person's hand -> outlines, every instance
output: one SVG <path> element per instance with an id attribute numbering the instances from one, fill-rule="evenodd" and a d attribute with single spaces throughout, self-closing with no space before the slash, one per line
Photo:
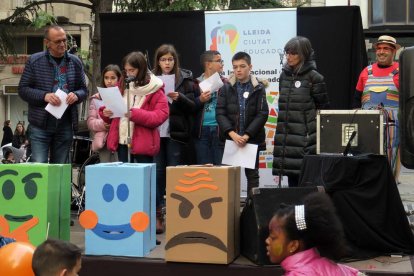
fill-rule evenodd
<path id="1" fill-rule="evenodd" d="M 60 106 L 61 102 L 60 98 L 54 93 L 52 92 L 46 94 L 44 100 L 48 103 L 49 103 L 54 106 Z"/>
<path id="2" fill-rule="evenodd" d="M 202 90 L 200 97 L 199 95 L 200 102 L 204 103 L 210 100 L 211 98 L 211 93 L 212 92 L 208 91 L 203 92 Z"/>
<path id="3" fill-rule="evenodd" d="M 244 137 L 237 134 L 236 132 L 232 131 L 228 133 L 230 134 L 229 135 L 236 144 L 240 147 L 244 147 L 246 143 L 246 141 Z"/>
<path id="4" fill-rule="evenodd" d="M 129 119 L 131 116 L 131 112 L 129 111 L 125 113 L 124 116 L 125 117 Z"/>
<path id="5" fill-rule="evenodd" d="M 169 97 L 174 101 L 176 101 L 178 99 L 179 95 L 179 93 L 177 92 L 170 92 L 166 95 Z"/>
<path id="6" fill-rule="evenodd" d="M 104 126 L 106 130 L 109 130 L 110 128 L 110 124 L 105 123 Z"/>
<path id="7" fill-rule="evenodd" d="M 113 112 L 109 109 L 106 108 L 102 111 L 104 116 L 110 118 L 113 114 Z"/>
<path id="8" fill-rule="evenodd" d="M 78 101 L 78 98 L 76 94 L 72 92 L 70 92 L 67 97 L 66 99 L 66 103 L 69 105 L 74 103 Z"/>

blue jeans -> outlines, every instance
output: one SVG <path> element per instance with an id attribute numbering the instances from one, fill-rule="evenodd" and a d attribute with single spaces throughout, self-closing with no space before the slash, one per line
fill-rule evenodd
<path id="1" fill-rule="evenodd" d="M 221 165 L 222 163 L 223 152 L 223 148 L 219 146 L 219 137 L 217 129 L 217 126 L 203 126 L 201 131 L 201 135 L 199 139 L 194 139 L 195 147 L 196 148 L 197 162 L 199 164 L 208 164 L 208 163 L 216 165 Z"/>
<path id="2" fill-rule="evenodd" d="M 144 155 L 138 155 L 130 154 L 130 158 L 129 162 L 132 163 L 153 163 L 153 158 L 152 156 Z M 118 157 L 119 161 L 126 163 L 128 162 L 128 149 L 127 145 L 125 145 L 119 144 L 117 154 L 118 152 Z"/>
<path id="3" fill-rule="evenodd" d="M 166 166 L 173 166 L 180 165 L 182 144 L 167 137 L 162 137 L 160 143 L 160 149 L 159 153 L 155 156 L 154 160 L 156 164 L 157 175 L 156 179 L 157 183 L 156 206 L 160 208 L 163 204 L 163 201 L 166 189 Z"/>
<path id="4" fill-rule="evenodd" d="M 69 118 L 65 118 L 62 120 L 58 120 L 49 116 L 46 129 L 39 128 L 33 125 L 30 125 L 30 141 L 32 154 L 31 155 L 30 161 L 33 162 L 60 164 L 70 163 L 69 156 L 70 148 L 72 144 L 73 136 L 72 124 Z"/>

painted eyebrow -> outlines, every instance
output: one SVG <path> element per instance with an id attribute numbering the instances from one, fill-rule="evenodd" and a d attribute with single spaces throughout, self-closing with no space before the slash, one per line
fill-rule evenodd
<path id="1" fill-rule="evenodd" d="M 222 202 L 223 201 L 222 197 L 214 197 L 207 199 L 201 202 L 200 202 L 198 206 L 200 207 L 203 204 L 209 204 L 218 202 Z"/>
<path id="2" fill-rule="evenodd" d="M 22 182 L 25 183 L 33 178 L 42 178 L 42 175 L 39 173 L 32 173 L 30 174 L 29 174 L 22 179 Z"/>
<path id="3" fill-rule="evenodd" d="M 184 197 L 180 195 L 175 193 L 171 193 L 171 195 L 170 196 L 175 199 L 179 200 L 183 202 L 190 202 L 188 203 L 192 204 L 189 200 Z"/>
<path id="4" fill-rule="evenodd" d="M 2 170 L 4 171 L 0 171 L 0 177 L 7 175 L 12 175 L 17 176 L 18 174 L 18 172 L 14 170 Z"/>

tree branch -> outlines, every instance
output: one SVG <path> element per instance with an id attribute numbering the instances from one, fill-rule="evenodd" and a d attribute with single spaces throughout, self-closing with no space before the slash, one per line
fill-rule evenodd
<path id="1" fill-rule="evenodd" d="M 83 7 L 90 9 L 94 12 L 94 6 L 79 2 L 73 1 L 67 0 L 69 1 L 63 0 L 47 0 L 43 1 L 35 1 L 21 8 L 17 8 L 12 15 L 6 18 L 0 20 L 0 24 L 7 24 L 12 22 L 14 18 L 15 18 L 24 13 L 30 10 L 34 7 L 44 4 L 49 4 L 58 3 L 75 5 Z"/>

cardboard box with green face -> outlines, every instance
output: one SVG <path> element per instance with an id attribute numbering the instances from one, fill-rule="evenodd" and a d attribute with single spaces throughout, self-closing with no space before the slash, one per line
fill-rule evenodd
<path id="1" fill-rule="evenodd" d="M 4 164 L 0 165 L 0 235 L 13 238 L 19 241 L 29 242 L 36 246 L 43 242 L 47 237 L 51 237 L 65 240 L 69 240 L 70 232 L 70 202 L 71 166 L 58 164 L 24 163 L 22 164 Z"/>

